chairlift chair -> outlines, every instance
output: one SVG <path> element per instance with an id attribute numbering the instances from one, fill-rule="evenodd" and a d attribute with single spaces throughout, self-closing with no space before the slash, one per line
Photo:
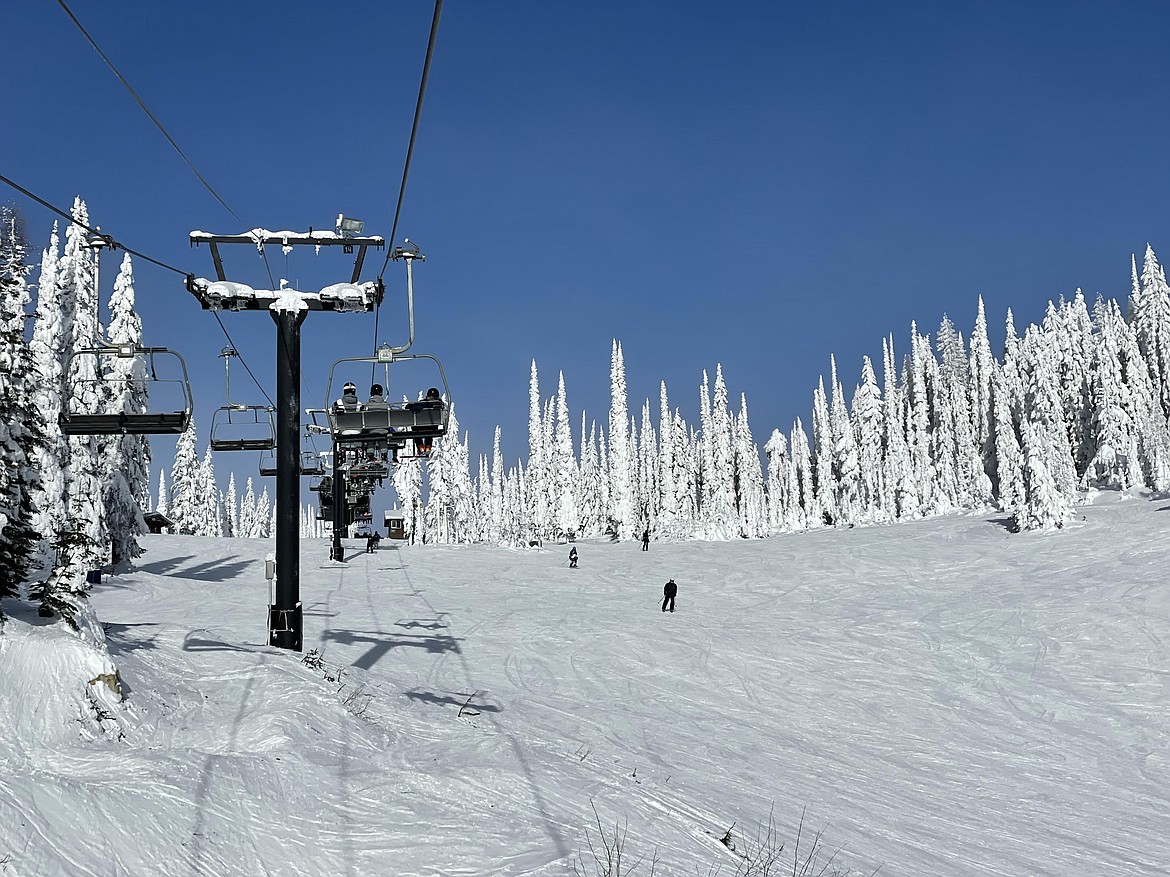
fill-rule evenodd
<path id="1" fill-rule="evenodd" d="M 441 362 L 434 355 L 424 354 L 402 355 L 389 346 L 381 346 L 375 356 L 342 358 L 333 364 L 327 384 L 325 408 L 308 410 L 315 426 L 328 430 L 339 444 L 358 444 L 402 448 L 421 442 L 426 444 L 445 435 L 448 427 L 451 401 L 450 391 Z M 359 403 L 356 408 L 346 409 L 333 404 L 333 386 L 339 378 L 338 371 L 352 368 L 352 364 L 370 363 L 372 369 L 381 366 L 384 374 L 383 385 L 388 391 L 396 384 L 391 378 L 391 367 L 410 361 L 426 360 L 434 364 L 442 389 L 436 399 L 421 399 L 415 402 L 393 402 Z"/>
<path id="2" fill-rule="evenodd" d="M 300 476 L 319 476 L 326 475 L 329 471 L 320 454 L 310 450 L 303 450 L 300 455 Z M 259 463 L 259 472 L 261 476 L 269 477 L 277 475 L 278 469 L 274 447 L 273 449 L 266 449 L 261 452 Z M 310 486 L 311 491 L 318 488 Z"/>
<path id="3" fill-rule="evenodd" d="M 108 344 L 100 346 L 79 348 L 68 356 L 64 369 L 66 383 L 71 389 L 66 406 L 59 414 L 58 423 L 64 435 L 177 435 L 186 431 L 192 415 L 192 395 L 185 362 L 177 352 L 163 347 L 144 347 L 132 344 Z M 109 399 L 108 391 L 121 382 L 124 390 L 136 384 L 149 399 L 151 388 L 169 390 L 172 404 L 167 408 L 137 412 L 102 412 L 81 410 L 84 398 Z M 124 369 L 120 377 L 103 367 L 103 361 L 139 359 L 146 369 L 138 373 L 134 368 Z M 159 376 L 159 362 L 178 362 L 174 377 L 164 378 Z M 93 362 L 92 376 L 83 376 L 82 365 L 91 358 Z"/>
<path id="4" fill-rule="evenodd" d="M 225 395 L 228 402 L 213 413 L 209 442 L 212 451 L 266 451 L 276 448 L 276 431 L 274 419 L 274 408 L 270 406 L 245 404 L 231 401 L 230 380 L 230 358 L 240 356 L 232 347 L 225 347 L 219 355 L 225 359 Z"/>

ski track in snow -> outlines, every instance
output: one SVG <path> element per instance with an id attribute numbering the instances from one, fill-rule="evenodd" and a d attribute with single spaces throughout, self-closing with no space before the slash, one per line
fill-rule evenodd
<path id="1" fill-rule="evenodd" d="M 395 546 L 329 564 L 324 541 L 301 540 L 305 651 L 317 647 L 336 680 L 265 644 L 264 541 L 147 537 L 139 568 L 96 587 L 93 601 L 128 689 L 126 738 L 62 746 L 0 744 L 9 771 L 0 777 L 0 874 L 262 875 L 294 868 L 303 874 L 543 875 L 570 874 L 597 813 L 607 831 L 626 825 L 628 856 L 658 856 L 657 874 L 734 873 L 736 858 L 718 840 L 731 825 L 740 851 L 775 817 L 776 837 L 791 848 L 803 812 L 805 845 L 820 828 L 828 854 L 844 844 L 835 864 L 884 875 L 1161 875 L 1170 871 L 1170 747 L 1165 703 L 1170 686 L 1164 501 L 1101 493 L 1063 533 L 1009 535 L 995 516 L 967 515 L 882 527 L 802 533 L 737 543 L 579 543 L 581 568 L 566 569 L 563 545 L 523 551 L 481 546 Z M 677 612 L 660 612 L 662 581 L 679 581 Z"/>

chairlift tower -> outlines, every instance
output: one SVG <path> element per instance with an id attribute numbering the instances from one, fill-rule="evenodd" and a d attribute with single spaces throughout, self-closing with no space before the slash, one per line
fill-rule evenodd
<path id="1" fill-rule="evenodd" d="M 361 223 L 339 215 L 336 232 L 309 229 L 306 233 L 257 229 L 239 235 L 219 235 L 198 231 L 190 232 L 191 246 L 208 245 L 215 267 L 216 279 L 187 276 L 186 287 L 207 311 L 269 311 L 277 329 L 276 360 L 277 386 L 276 455 L 276 583 L 274 601 L 269 608 L 269 645 L 302 651 L 303 616 L 299 593 L 299 524 L 301 460 L 300 443 L 300 328 L 309 312 L 368 313 L 379 305 L 385 292 L 381 280 L 358 282 L 368 247 L 384 248 L 384 239 L 379 236 L 361 236 Z M 311 293 L 290 289 L 266 290 L 227 280 L 219 247 L 230 244 L 245 245 L 263 250 L 266 245 L 323 247 L 340 246 L 346 254 L 356 254 L 350 281 L 336 283 Z"/>

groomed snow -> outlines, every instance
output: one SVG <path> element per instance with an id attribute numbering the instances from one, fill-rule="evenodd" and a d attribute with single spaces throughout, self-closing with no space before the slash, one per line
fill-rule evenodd
<path id="1" fill-rule="evenodd" d="M 1170 713 L 1170 591 L 1166 586 L 1170 500 L 1101 492 L 1060 533 L 1011 535 L 997 516 L 979 515 L 725 543 L 578 543 L 580 569 L 567 569 L 567 544 L 522 551 L 483 546 L 393 546 L 333 564 L 322 541 L 301 541 L 305 647 L 324 654 L 323 670 L 264 645 L 267 541 L 148 536 L 136 571 L 106 579 L 91 598 L 128 693 L 106 736 L 47 734 L 30 716 L 28 678 L 41 671 L 46 710 L 80 702 L 69 654 L 27 647 L 30 639 L 60 638 L 60 627 L 36 626 L 14 601 L 0 646 L 0 699 L 7 730 L 0 739 L 0 872 L 23 875 L 560 875 L 580 861 L 595 808 L 607 830 L 627 823 L 626 858 L 658 855 L 657 875 L 735 874 L 736 855 L 718 842 L 730 826 L 739 851 L 771 812 L 788 857 L 804 813 L 803 852 L 817 829 L 838 867 L 885 875 L 1164 875 L 1170 868 Z M 678 611 L 660 612 L 661 585 L 670 576 L 679 582 Z"/>

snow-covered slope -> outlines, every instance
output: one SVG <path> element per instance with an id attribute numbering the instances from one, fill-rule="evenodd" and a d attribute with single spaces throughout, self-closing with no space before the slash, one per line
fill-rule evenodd
<path id="1" fill-rule="evenodd" d="M 393 546 L 332 564 L 324 542 L 302 542 L 306 650 L 319 649 L 323 667 L 265 645 L 265 542 L 150 536 L 137 570 L 99 585 L 92 599 L 127 692 L 125 704 L 96 739 L 86 713 L 86 683 L 101 662 L 99 647 L 31 622 L 13 601 L 1 645 L 0 875 L 70 875 L 469 875 L 597 873 L 586 832 L 624 827 L 625 866 L 645 855 L 638 873 L 659 875 L 734 874 L 741 860 L 718 840 L 729 830 L 738 852 L 751 847 L 771 813 L 788 872 L 802 814 L 801 858 L 819 829 L 833 868 L 886 875 L 1161 875 L 1170 870 L 1170 661 L 1170 590 L 1166 586 L 1170 500 L 1096 493 L 1064 532 L 1011 535 L 994 516 L 959 516 L 887 527 L 792 534 L 761 541 L 681 544 L 579 543 L 580 569 L 567 569 L 567 545 L 520 551 L 478 546 Z M 661 586 L 671 576 L 680 584 L 677 612 L 660 612 Z"/>

